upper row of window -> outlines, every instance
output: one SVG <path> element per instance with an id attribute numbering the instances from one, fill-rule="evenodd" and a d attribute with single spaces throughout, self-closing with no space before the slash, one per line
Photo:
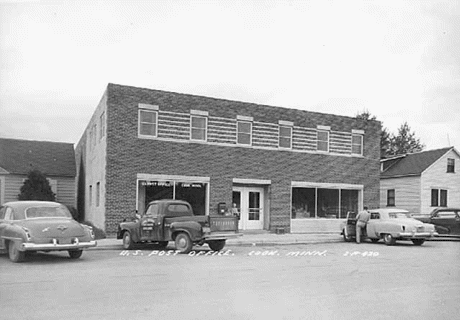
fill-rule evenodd
<path id="1" fill-rule="evenodd" d="M 139 109 L 139 135 L 141 136 L 156 137 L 158 128 L 158 112 L 153 110 Z M 190 139 L 194 141 L 207 141 L 207 116 L 197 115 L 190 114 Z M 246 120 L 237 120 L 237 138 L 236 143 L 240 145 L 246 145 L 250 146 L 252 143 L 252 121 Z M 293 124 L 279 125 L 278 144 L 279 148 L 288 149 L 292 149 L 292 140 Z M 327 152 L 329 151 L 329 130 L 325 130 L 317 129 L 317 150 Z M 352 139 L 351 150 L 352 154 L 362 155 L 363 149 L 363 134 L 352 134 Z"/>

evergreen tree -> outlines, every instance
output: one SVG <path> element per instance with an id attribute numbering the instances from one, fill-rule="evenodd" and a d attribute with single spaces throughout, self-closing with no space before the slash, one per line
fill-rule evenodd
<path id="1" fill-rule="evenodd" d="M 23 184 L 20 189 L 20 193 L 18 196 L 18 200 L 33 200 L 52 201 L 56 201 L 55 196 L 51 189 L 49 182 L 46 177 L 41 171 L 37 170 L 32 170 L 28 173 L 27 178 Z"/>
<path id="2" fill-rule="evenodd" d="M 419 138 L 416 137 L 414 132 L 411 132 L 411 128 L 405 121 L 398 130 L 398 135 L 392 137 L 391 142 L 391 146 L 390 155 L 392 156 L 401 155 L 409 153 L 420 152 L 425 148 L 425 145 L 421 143 Z"/>

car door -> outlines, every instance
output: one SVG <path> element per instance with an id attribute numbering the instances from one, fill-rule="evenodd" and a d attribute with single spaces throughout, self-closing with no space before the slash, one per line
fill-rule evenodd
<path id="1" fill-rule="evenodd" d="M 456 219 L 458 216 L 455 211 L 451 210 L 441 210 L 437 212 L 436 212 L 431 219 L 431 223 L 435 225 L 436 227 L 436 231 L 440 234 L 450 234 L 454 233 L 456 229 L 456 225 L 458 224 L 458 220 Z"/>
<path id="2" fill-rule="evenodd" d="M 141 217 L 140 226 L 140 235 L 142 240 L 160 241 L 161 227 L 161 223 L 159 213 L 159 204 L 153 202 L 148 208 L 144 215 Z"/>
<path id="3" fill-rule="evenodd" d="M 380 215 L 378 212 L 374 212 L 370 211 L 370 217 L 366 227 L 367 236 L 370 238 L 378 238 L 379 236 L 376 229 L 377 225 L 380 220 Z"/>

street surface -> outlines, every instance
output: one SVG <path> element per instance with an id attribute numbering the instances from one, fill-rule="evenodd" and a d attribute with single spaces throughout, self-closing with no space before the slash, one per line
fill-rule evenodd
<path id="1" fill-rule="evenodd" d="M 7 319 L 252 319 L 454 319 L 460 312 L 460 241 L 429 241 L 420 247 L 414 246 L 409 242 L 401 242 L 394 246 L 387 246 L 382 243 L 337 243 L 264 247 L 226 247 L 222 255 L 212 255 L 206 245 L 188 255 L 176 254 L 172 251 L 157 251 L 152 246 L 139 251 L 101 250 L 90 249 L 84 253 L 81 259 L 73 261 L 68 258 L 67 253 L 41 253 L 30 255 L 25 263 L 12 264 L 5 255 L 0 255 L 0 318 Z"/>

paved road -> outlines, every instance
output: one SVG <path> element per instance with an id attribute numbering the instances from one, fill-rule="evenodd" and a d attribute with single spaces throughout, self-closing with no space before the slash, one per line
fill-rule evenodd
<path id="1" fill-rule="evenodd" d="M 5 255 L 0 256 L 0 318 L 7 319 L 252 319 L 455 319 L 460 311 L 460 242 L 429 242 L 418 248 L 408 243 L 390 247 L 380 244 L 337 243 L 270 247 L 228 247 L 227 255 L 213 256 L 206 249 L 189 255 L 175 255 L 173 251 L 160 254 L 152 248 L 136 251 L 86 251 L 80 260 L 70 261 L 65 253 L 35 254 L 22 264 L 12 264 Z"/>

